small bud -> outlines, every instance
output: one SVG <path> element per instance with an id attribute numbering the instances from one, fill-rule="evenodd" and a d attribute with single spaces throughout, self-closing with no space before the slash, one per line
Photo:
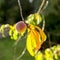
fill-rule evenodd
<path id="1" fill-rule="evenodd" d="M 22 33 L 25 32 L 26 28 L 26 24 L 22 21 L 20 21 L 16 23 L 16 29 L 17 31 Z"/>

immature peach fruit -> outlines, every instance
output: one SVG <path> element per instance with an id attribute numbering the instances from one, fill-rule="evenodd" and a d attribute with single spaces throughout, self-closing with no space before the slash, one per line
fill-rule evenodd
<path id="1" fill-rule="evenodd" d="M 26 24 L 22 21 L 20 21 L 16 23 L 16 29 L 17 31 L 22 33 L 25 32 L 26 28 Z"/>

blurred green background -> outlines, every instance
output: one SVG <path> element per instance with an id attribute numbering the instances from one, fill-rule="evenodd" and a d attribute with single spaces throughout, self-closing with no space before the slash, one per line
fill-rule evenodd
<path id="1" fill-rule="evenodd" d="M 41 50 L 46 49 L 46 48 L 57 44 L 60 44 L 60 0 L 48 0 L 49 2 L 48 6 L 47 7 L 43 12 L 42 14 L 45 16 L 46 24 L 45 28 L 45 32 L 47 36 L 47 40 L 42 46 Z M 14 24 L 19 21 L 21 20 L 21 18 L 18 4 L 17 0 L 0 0 L 0 25 L 8 23 L 10 24 Z M 14 42 L 14 40 L 11 40 L 10 37 L 6 37 L 8 38 L 1 38 L 0 41 L 0 60 L 13 60 L 13 51 L 12 46 Z M 26 18 L 29 14 L 37 12 L 38 9 L 40 5 L 42 0 L 21 0 L 22 9 L 24 18 Z M 25 38 L 21 40 L 24 41 L 19 44 L 18 45 L 17 49 L 18 48 L 16 55 L 20 54 L 18 53 L 22 51 L 24 46 L 26 45 L 24 45 L 25 43 Z M 20 60 L 33 60 L 33 59 L 27 52 L 27 50 L 24 56 L 22 57 L 25 57 Z M 48 46 L 47 45 L 48 43 Z"/>

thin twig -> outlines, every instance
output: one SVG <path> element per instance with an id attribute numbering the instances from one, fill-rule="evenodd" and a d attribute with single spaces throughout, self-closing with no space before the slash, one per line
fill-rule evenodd
<path id="1" fill-rule="evenodd" d="M 16 60 L 16 47 L 15 45 L 14 50 L 13 60 Z"/>
<path id="2" fill-rule="evenodd" d="M 21 39 L 21 36 L 19 36 L 18 41 L 17 39 L 13 46 L 14 48 L 16 46 Z"/>
<path id="3" fill-rule="evenodd" d="M 16 51 L 17 45 L 21 38 L 21 37 L 20 35 L 18 39 L 14 44 L 13 46 L 14 50 L 14 55 L 13 60 L 16 60 Z"/>
<path id="4" fill-rule="evenodd" d="M 21 5 L 20 0 L 18 0 L 18 3 L 20 10 L 21 17 L 24 22 L 24 18 L 22 13 L 22 9 Z"/>
<path id="5" fill-rule="evenodd" d="M 37 13 L 41 13 L 40 12 L 45 2 L 45 0 L 42 0 L 42 2 L 37 12 Z"/>
<path id="6" fill-rule="evenodd" d="M 60 36 L 60 34 L 59 33 L 49 32 L 51 34 L 56 36 Z"/>
<path id="7" fill-rule="evenodd" d="M 47 33 L 48 35 L 49 43 L 49 47 L 51 47 L 50 35 L 51 34 Z"/>
<path id="8" fill-rule="evenodd" d="M 17 43 L 18 44 L 20 40 L 22 40 L 22 38 L 21 38 L 22 36 L 19 36 L 18 40 L 13 44 L 14 50 L 14 60 L 18 60 L 25 54 L 26 48 L 26 46 L 24 49 L 20 55 L 21 56 L 16 57 L 15 53 L 16 54 Z M 26 36 L 25 34 L 25 36 L 24 39 Z"/>
<path id="9" fill-rule="evenodd" d="M 16 60 L 22 59 L 20 58 L 25 54 L 26 50 L 26 47 L 25 47 L 21 54 L 20 53 L 20 57 L 19 55 Z"/>
<path id="10" fill-rule="evenodd" d="M 22 36 L 19 36 L 18 40 L 16 40 L 16 41 L 13 45 L 13 47 L 17 45 L 19 42 L 19 41 L 24 39 L 25 37 L 26 39 L 27 33 L 24 37 L 23 39 Z"/>
<path id="11" fill-rule="evenodd" d="M 53 32 L 49 31 L 45 31 L 51 35 L 60 36 L 60 33 Z"/>
<path id="12" fill-rule="evenodd" d="M 46 2 L 42 10 L 42 11 L 45 10 L 48 5 L 48 1 L 46 1 Z"/>
<path id="13" fill-rule="evenodd" d="M 42 28 L 43 32 L 45 28 L 45 20 L 43 14 L 42 16 L 43 20 L 43 24 Z"/>

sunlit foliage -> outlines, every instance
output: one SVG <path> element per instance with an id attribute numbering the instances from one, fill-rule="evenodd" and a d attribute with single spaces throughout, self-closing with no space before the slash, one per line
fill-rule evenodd
<path id="1" fill-rule="evenodd" d="M 35 59 L 38 60 L 60 60 L 60 45 L 56 45 L 58 46 L 55 46 L 45 49 L 46 50 L 42 52 L 40 51 L 36 54 Z"/>

